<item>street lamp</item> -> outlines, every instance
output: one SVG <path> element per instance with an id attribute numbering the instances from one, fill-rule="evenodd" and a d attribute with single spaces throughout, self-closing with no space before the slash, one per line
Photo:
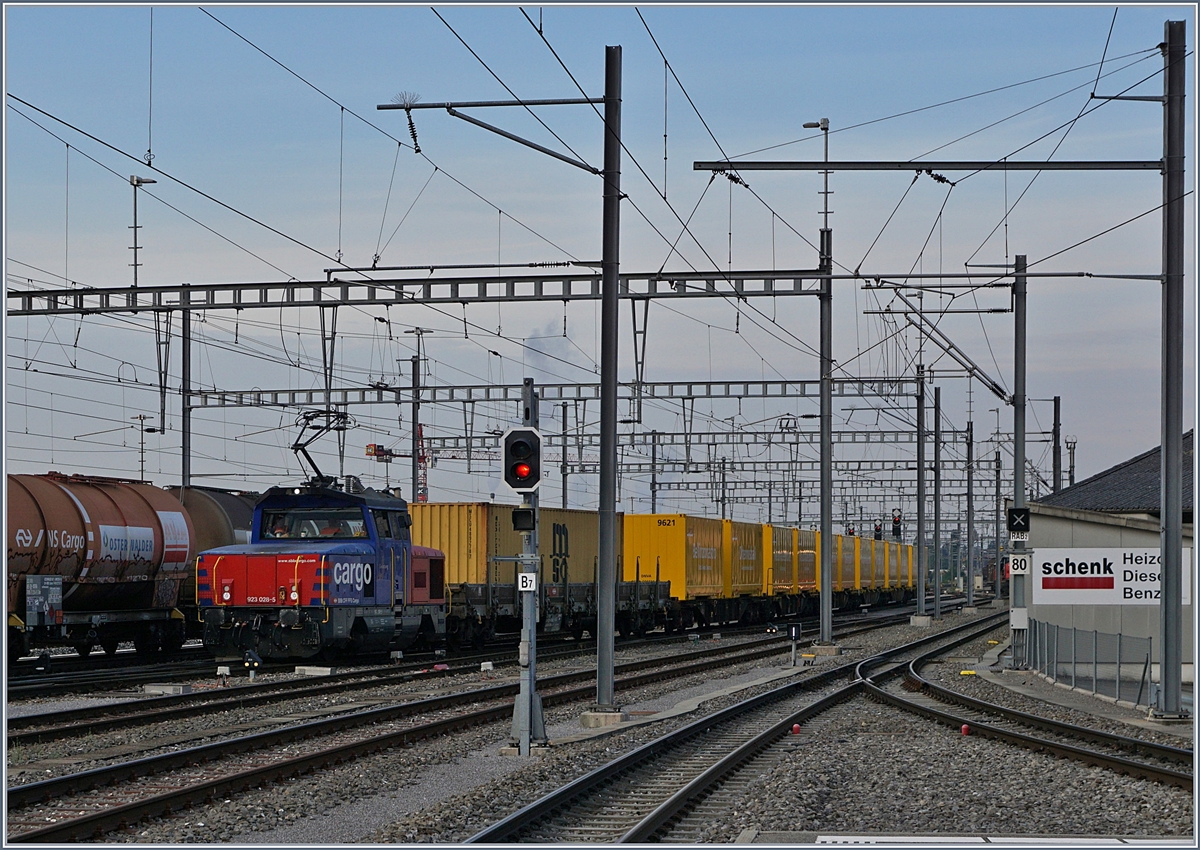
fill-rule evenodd
<path id="1" fill-rule="evenodd" d="M 832 500 L 832 368 L 832 234 L 829 227 L 828 152 L 828 137 L 829 119 L 823 118 L 816 122 L 806 122 L 803 126 L 807 129 L 820 129 L 824 135 L 824 149 L 823 224 L 820 234 L 819 250 L 822 287 L 819 295 L 820 329 L 820 527 L 822 544 L 820 548 L 820 625 L 819 644 L 832 645 L 832 586 L 826 578 L 832 576 L 831 542 L 833 533 Z"/>
<path id="2" fill-rule="evenodd" d="M 824 136 L 824 162 L 827 166 L 829 159 L 829 118 L 823 118 L 815 122 L 807 122 L 802 125 L 804 129 L 820 129 Z M 828 230 L 828 197 L 829 193 L 828 186 L 828 177 L 829 171 L 827 169 L 822 172 L 824 176 L 824 185 L 822 193 L 825 201 L 823 211 L 823 228 Z"/>
<path id="3" fill-rule="evenodd" d="M 138 262 L 138 238 L 137 207 L 138 188 L 143 185 L 156 183 L 157 181 L 151 178 L 143 178 L 132 174 L 129 179 L 134 189 L 133 218 L 133 243 L 132 247 L 133 255 L 133 288 L 136 289 L 138 282 L 138 268 L 140 264 Z"/>
<path id="4" fill-rule="evenodd" d="M 144 450 L 145 438 L 145 434 L 150 433 L 159 433 L 159 429 L 152 427 L 148 427 L 144 426 L 144 422 L 151 417 L 145 414 L 138 414 L 130 418 L 139 421 L 136 427 L 139 432 L 140 443 L 139 450 L 139 463 L 140 467 L 139 480 L 145 480 Z"/>
<path id="5" fill-rule="evenodd" d="M 419 418 L 420 404 L 420 367 L 422 356 L 422 341 L 425 334 L 434 332 L 430 329 L 415 326 L 403 332 L 407 334 L 415 334 L 417 339 L 417 354 L 411 359 L 413 372 L 412 377 L 412 387 L 413 391 L 412 408 L 411 471 L 412 483 L 411 497 L 413 504 L 422 501 L 420 492 L 421 474 L 421 439 Z"/>

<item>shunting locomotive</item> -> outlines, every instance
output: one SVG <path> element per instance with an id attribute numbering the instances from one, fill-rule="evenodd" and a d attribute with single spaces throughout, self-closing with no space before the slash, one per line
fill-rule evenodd
<path id="1" fill-rule="evenodd" d="M 272 487 L 255 506 L 250 543 L 205 550 L 196 561 L 196 613 L 203 626 L 203 643 L 219 656 L 253 652 L 262 658 L 309 658 L 321 654 L 378 652 L 434 642 L 445 633 L 445 559 L 440 551 L 412 544 L 409 505 L 396 493 L 363 488 L 335 489 L 328 480 L 316 479 L 300 487 Z"/>

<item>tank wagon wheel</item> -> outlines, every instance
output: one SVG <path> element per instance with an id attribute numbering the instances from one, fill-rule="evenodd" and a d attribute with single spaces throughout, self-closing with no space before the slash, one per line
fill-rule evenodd
<path id="1" fill-rule="evenodd" d="M 103 638 L 100 642 L 100 646 L 106 655 L 111 656 L 115 655 L 118 649 L 119 642 L 116 638 Z"/>
<path id="2" fill-rule="evenodd" d="M 157 634 L 149 631 L 143 631 L 134 636 L 133 641 L 136 653 L 140 656 L 144 656 L 149 655 L 159 649 L 159 643 Z"/>
<path id="3" fill-rule="evenodd" d="M 76 653 L 81 657 L 86 658 L 91 654 L 94 644 L 90 641 L 83 641 L 72 644 Z"/>

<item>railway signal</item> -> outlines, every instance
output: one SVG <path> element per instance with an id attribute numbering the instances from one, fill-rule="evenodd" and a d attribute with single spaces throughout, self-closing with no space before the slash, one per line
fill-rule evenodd
<path id="1" fill-rule="evenodd" d="M 874 524 L 874 540 L 883 540 L 883 528 L 882 523 L 878 522 Z"/>
<path id="2" fill-rule="evenodd" d="M 902 514 L 900 509 L 892 509 L 892 537 L 898 540 L 902 538 Z"/>
<path id="3" fill-rule="evenodd" d="M 519 493 L 532 493 L 538 488 L 541 478 L 541 435 L 535 428 L 515 428 L 504 433 L 503 446 L 504 480 L 509 487 Z"/>

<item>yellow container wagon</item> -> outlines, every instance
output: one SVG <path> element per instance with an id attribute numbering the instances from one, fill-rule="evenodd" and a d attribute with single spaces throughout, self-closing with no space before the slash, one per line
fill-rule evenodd
<path id="1" fill-rule="evenodd" d="M 410 503 L 413 543 L 442 550 L 446 557 L 446 585 L 454 624 L 474 632 L 509 631 L 520 627 L 516 581 L 517 563 L 511 559 L 523 553 L 523 536 L 512 528 L 512 505 L 477 502 L 473 503 Z M 595 578 L 598 561 L 599 538 L 598 517 L 596 512 L 542 507 L 539 512 L 539 627 L 546 631 L 590 629 L 595 617 Z M 620 575 L 622 515 L 616 514 L 618 575 Z"/>

